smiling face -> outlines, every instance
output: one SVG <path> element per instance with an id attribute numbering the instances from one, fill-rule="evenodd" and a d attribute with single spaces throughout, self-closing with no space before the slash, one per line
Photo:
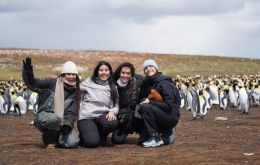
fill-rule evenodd
<path id="1" fill-rule="evenodd" d="M 76 78 L 77 74 L 73 73 L 65 73 L 64 76 L 66 80 L 70 83 L 74 83 L 76 80 Z"/>
<path id="2" fill-rule="evenodd" d="M 122 83 L 126 84 L 130 81 L 132 74 L 131 73 L 131 69 L 127 67 L 123 67 L 121 70 L 120 75 L 120 79 Z"/>
<path id="3" fill-rule="evenodd" d="M 148 66 L 144 68 L 144 72 L 147 77 L 151 77 L 156 74 L 157 70 L 156 68 L 150 65 L 148 65 Z"/>
<path id="4" fill-rule="evenodd" d="M 110 72 L 108 66 L 104 65 L 101 65 L 99 68 L 98 72 L 98 76 L 101 80 L 105 81 L 109 79 L 108 78 L 110 77 Z"/>

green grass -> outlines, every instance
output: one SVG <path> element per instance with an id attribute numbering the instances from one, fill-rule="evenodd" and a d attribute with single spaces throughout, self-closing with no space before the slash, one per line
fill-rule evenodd
<path id="1" fill-rule="evenodd" d="M 18 70 L 1 70 L 0 73 L 0 80 L 12 80 L 10 79 L 20 80 L 22 77 L 21 71 L 20 73 Z"/>

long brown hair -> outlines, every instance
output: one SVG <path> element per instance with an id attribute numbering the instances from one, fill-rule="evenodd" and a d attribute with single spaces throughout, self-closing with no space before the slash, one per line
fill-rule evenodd
<path id="1" fill-rule="evenodd" d="M 80 102 L 81 98 L 80 91 L 80 80 L 77 74 L 76 79 L 76 96 L 77 108 L 78 112 L 80 108 Z"/>
<path id="2" fill-rule="evenodd" d="M 106 61 L 99 61 L 99 62 L 96 67 L 95 67 L 91 78 L 93 82 L 97 83 L 98 73 L 100 66 L 105 65 L 109 68 L 110 74 L 109 78 L 108 79 L 109 84 L 110 88 L 110 92 L 111 98 L 113 102 L 114 107 L 118 99 L 118 94 L 116 86 L 114 79 L 113 72 L 113 70 L 110 64 Z"/>

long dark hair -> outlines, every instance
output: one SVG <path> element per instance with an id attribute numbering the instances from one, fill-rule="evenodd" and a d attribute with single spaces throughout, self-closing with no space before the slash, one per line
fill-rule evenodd
<path id="1" fill-rule="evenodd" d="M 106 61 L 99 61 L 95 68 L 94 69 L 93 73 L 91 78 L 93 82 L 97 83 L 98 74 L 100 66 L 104 65 L 108 67 L 110 72 L 110 77 L 109 75 L 108 81 L 110 89 L 111 98 L 113 102 L 114 107 L 118 99 L 118 94 L 115 82 L 113 76 L 114 78 L 113 74 L 113 70 L 110 64 Z"/>
<path id="2" fill-rule="evenodd" d="M 130 68 L 131 72 L 131 74 L 132 78 L 135 74 L 135 69 L 133 65 L 134 64 L 132 64 L 128 62 L 125 62 L 120 65 L 118 67 L 115 71 L 114 74 L 114 80 L 116 81 L 120 78 L 120 74 L 123 67 L 124 68 L 125 67 Z"/>
<path id="3" fill-rule="evenodd" d="M 80 80 L 78 74 L 76 77 L 76 93 L 77 107 L 78 112 L 80 108 L 80 102 L 81 98 L 80 91 Z"/>

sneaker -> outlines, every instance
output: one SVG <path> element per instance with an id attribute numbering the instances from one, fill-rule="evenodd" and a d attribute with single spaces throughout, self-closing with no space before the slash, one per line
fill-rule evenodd
<path id="1" fill-rule="evenodd" d="M 166 144 L 173 144 L 174 143 L 175 131 L 175 126 L 174 128 L 169 130 L 162 133 L 161 132 L 161 137 L 165 145 Z"/>
<path id="2" fill-rule="evenodd" d="M 142 146 L 144 142 L 148 140 L 148 138 L 149 138 L 147 134 L 140 134 L 140 138 L 139 136 L 137 144 L 141 146 Z"/>
<path id="3" fill-rule="evenodd" d="M 155 138 L 157 137 L 152 137 L 148 139 L 148 140 L 143 143 L 143 147 L 147 148 L 152 147 L 157 147 L 163 145 L 164 143 L 160 137 Z"/>

